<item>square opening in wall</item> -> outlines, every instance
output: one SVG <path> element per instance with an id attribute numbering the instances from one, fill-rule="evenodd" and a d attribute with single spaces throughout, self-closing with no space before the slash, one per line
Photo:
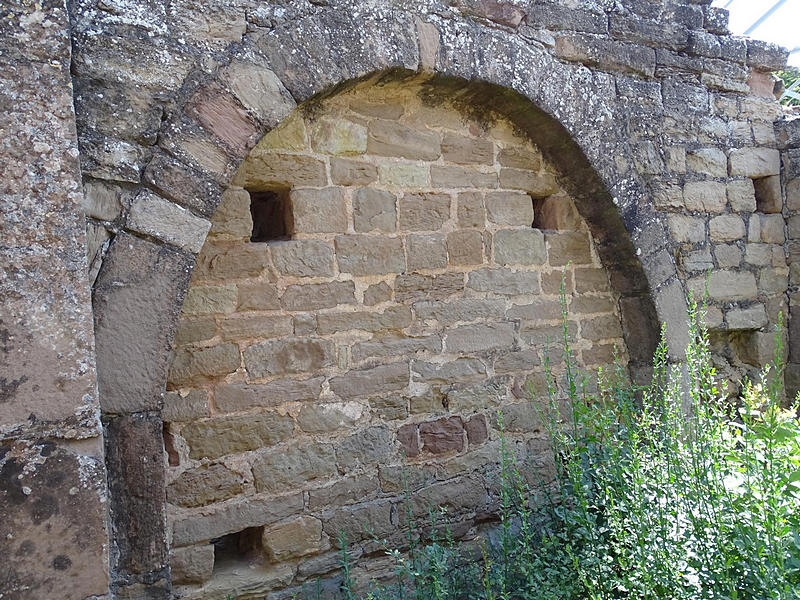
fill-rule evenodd
<path id="1" fill-rule="evenodd" d="M 263 552 L 261 539 L 263 531 L 263 527 L 252 527 L 212 540 L 214 548 L 214 560 L 215 570 L 224 569 L 233 565 L 241 564 L 252 565 L 260 563 L 263 556 Z"/>
<path id="2" fill-rule="evenodd" d="M 253 225 L 250 242 L 265 242 L 291 239 L 293 231 L 293 221 L 290 198 L 287 190 L 280 191 L 250 191 L 250 209 Z"/>
<path id="3" fill-rule="evenodd" d="M 771 214 L 780 213 L 782 209 L 782 200 L 780 179 L 779 175 L 775 175 L 753 180 L 757 209 L 758 212 Z"/>

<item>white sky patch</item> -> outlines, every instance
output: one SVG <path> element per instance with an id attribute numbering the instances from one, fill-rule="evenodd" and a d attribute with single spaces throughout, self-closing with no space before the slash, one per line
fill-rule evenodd
<path id="1" fill-rule="evenodd" d="M 780 0 L 714 0 L 713 6 L 725 8 L 730 11 L 729 28 L 733 34 L 742 35 L 773 7 L 780 4 L 764 21 L 748 34 L 749 37 L 770 41 L 795 51 L 789 57 L 789 64 L 800 68 L 800 0 L 784 0 L 781 4 Z"/>

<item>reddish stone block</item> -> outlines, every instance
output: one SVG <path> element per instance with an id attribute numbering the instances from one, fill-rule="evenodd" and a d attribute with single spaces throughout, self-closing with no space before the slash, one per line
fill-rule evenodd
<path id="1" fill-rule="evenodd" d="M 488 429 L 485 417 L 485 415 L 476 415 L 467 420 L 464 426 L 466 431 L 468 440 L 470 445 L 476 445 L 484 443 L 488 438 Z"/>
<path id="2" fill-rule="evenodd" d="M 407 457 L 414 457 L 419 455 L 420 450 L 416 424 L 408 424 L 398 428 L 397 437 Z"/>
<path id="3" fill-rule="evenodd" d="M 459 452 L 464 449 L 464 430 L 462 420 L 458 417 L 448 417 L 420 424 L 419 429 L 421 438 L 423 445 L 423 449 L 427 452 L 435 454 L 441 454 L 454 451 Z"/>

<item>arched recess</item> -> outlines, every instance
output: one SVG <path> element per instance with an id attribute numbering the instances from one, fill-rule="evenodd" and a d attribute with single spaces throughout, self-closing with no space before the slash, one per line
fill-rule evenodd
<path id="1" fill-rule="evenodd" d="M 557 61 L 538 46 L 466 20 L 424 23 L 406 15 L 346 15 L 329 11 L 257 38 L 212 77 L 193 73 L 184 83 L 180 107 L 163 123 L 158 150 L 144 172 L 144 180 L 129 212 L 126 232 L 120 232 L 111 243 L 96 284 L 94 297 L 100 394 L 104 414 L 112 528 L 112 571 L 117 587 L 145 585 L 152 597 L 170 595 L 164 510 L 164 480 L 161 405 L 171 344 L 195 258 L 209 227 L 207 218 L 215 209 L 220 193 L 252 146 L 296 105 L 370 77 L 404 78 L 419 70 L 435 75 L 430 87 L 433 96 L 440 90 L 466 106 L 486 106 L 504 114 L 531 138 L 561 175 L 563 184 L 592 230 L 600 254 L 620 295 L 625 332 L 633 363 L 645 364 L 657 337 L 656 312 L 650 289 L 682 298 L 682 289 L 671 272 L 651 268 L 646 258 L 654 254 L 667 238 L 634 168 L 625 134 L 624 111 L 609 98 L 615 84 L 610 76 Z M 325 33 L 334 29 L 324 19 L 335 19 L 336 37 Z"/>

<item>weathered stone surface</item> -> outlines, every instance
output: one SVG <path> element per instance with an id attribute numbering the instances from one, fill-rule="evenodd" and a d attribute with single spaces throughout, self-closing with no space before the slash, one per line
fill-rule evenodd
<path id="1" fill-rule="evenodd" d="M 519 226 L 532 225 L 534 216 L 532 197 L 524 193 L 504 192 L 491 192 L 486 195 L 485 200 L 487 214 L 490 221 L 498 225 L 505 226 Z"/>
<path id="2" fill-rule="evenodd" d="M 426 299 L 444 299 L 463 290 L 464 286 L 464 274 L 449 272 L 438 275 L 427 275 L 411 274 L 398 276 L 395 281 L 395 299 L 399 302 L 403 302 Z"/>
<path id="3" fill-rule="evenodd" d="M 723 215 L 712 218 L 709 222 L 709 234 L 712 241 L 732 241 L 744 238 L 745 234 L 745 228 L 743 220 L 738 215 Z"/>
<path id="4" fill-rule="evenodd" d="M 722 212 L 725 207 L 727 198 L 725 185 L 719 182 L 711 181 L 687 182 L 684 187 L 684 200 L 687 210 L 717 213 Z"/>
<path id="5" fill-rule="evenodd" d="M 499 182 L 501 187 L 511 189 L 521 190 L 535 198 L 542 198 L 559 192 L 559 187 L 553 175 L 546 173 L 539 173 L 520 169 L 502 168 L 500 171 L 500 178 Z"/>
<path id="6" fill-rule="evenodd" d="M 727 185 L 727 196 L 730 206 L 733 211 L 750 213 L 756 211 L 756 201 L 753 179 L 748 179 L 730 180 Z"/>
<path id="7" fill-rule="evenodd" d="M 373 426 L 361 430 L 339 442 L 336 447 L 336 455 L 337 463 L 342 472 L 348 472 L 360 465 L 365 466 L 385 462 L 387 458 L 393 451 L 392 436 L 388 428 L 381 426 Z"/>
<path id="8" fill-rule="evenodd" d="M 735 176 L 739 175 L 754 178 L 766 177 L 772 175 L 778 175 L 780 172 L 780 156 L 777 150 L 769 148 L 742 148 L 732 150 L 729 156 L 729 171 L 731 176 Z"/>
<path id="9" fill-rule="evenodd" d="M 272 523 L 301 511 L 303 507 L 303 494 L 294 494 L 286 496 L 265 498 L 261 497 L 242 498 L 234 502 L 216 505 L 202 513 L 189 515 L 176 521 L 173 528 L 173 545 L 179 547 L 204 542 L 251 527 L 257 527 Z"/>
<path id="10" fill-rule="evenodd" d="M 461 227 L 485 227 L 486 223 L 486 214 L 484 197 L 484 193 L 474 192 L 463 192 L 458 194 L 457 199 L 457 205 L 458 225 Z"/>
<path id="11" fill-rule="evenodd" d="M 705 241 L 706 233 L 706 224 L 704 220 L 700 218 L 682 215 L 670 215 L 668 218 L 669 229 L 672 236 L 677 242 L 693 243 L 697 243 Z"/>
<path id="12" fill-rule="evenodd" d="M 223 194 L 211 221 L 211 228 L 208 234 L 215 239 L 240 240 L 248 239 L 252 235 L 253 225 L 252 216 L 250 210 L 250 194 L 245 190 L 231 187 L 227 189 Z"/>
<path id="13" fill-rule="evenodd" d="M 284 309 L 293 311 L 302 310 L 315 310 L 334 307 L 340 304 L 355 304 L 355 289 L 352 281 L 326 283 L 288 286 L 281 297 L 281 304 Z"/>
<path id="14" fill-rule="evenodd" d="M 619 319 L 616 315 L 607 315 L 581 321 L 581 337 L 593 341 L 598 341 L 604 339 L 617 339 L 622 337 L 622 331 Z"/>
<path id="15" fill-rule="evenodd" d="M 416 271 L 428 269 L 439 269 L 444 268 L 447 264 L 448 255 L 445 243 L 445 236 L 441 234 L 413 235 L 407 235 L 405 240 L 406 248 L 407 271 Z"/>
<path id="16" fill-rule="evenodd" d="M 169 369 L 169 375 L 168 380 L 175 385 L 179 385 L 197 380 L 214 379 L 234 372 L 242 365 L 238 345 L 228 343 L 206 348 L 180 348 L 175 351 Z"/>
<path id="17" fill-rule="evenodd" d="M 237 176 L 237 182 L 243 187 L 254 190 L 264 189 L 268 190 L 278 186 L 310 186 L 319 187 L 327 184 L 327 178 L 324 163 L 317 159 L 301 155 L 267 153 L 263 154 L 259 153 L 254 156 L 252 160 L 244 163 Z"/>
<path id="18" fill-rule="evenodd" d="M 711 177 L 725 177 L 727 174 L 727 158 L 724 152 L 716 148 L 702 148 L 687 153 L 686 158 L 686 166 L 689 171 Z"/>
<path id="19" fill-rule="evenodd" d="M 236 286 L 228 284 L 229 285 L 211 286 L 194 286 L 187 292 L 183 307 L 184 314 L 191 315 L 221 313 L 231 313 L 236 309 L 238 300 L 238 294 Z"/>
<path id="20" fill-rule="evenodd" d="M 404 194 L 399 202 L 400 210 L 400 228 L 404 230 L 419 231 L 436 231 L 440 229 L 445 221 L 450 218 L 450 196 L 445 194 L 421 193 L 419 194 Z"/>
<path id="21" fill-rule="evenodd" d="M 304 380 L 292 379 L 277 380 L 262 384 L 221 384 L 214 387 L 215 405 L 218 410 L 224 412 L 234 412 L 259 407 L 269 407 L 278 405 L 284 402 L 306 401 L 318 398 L 321 390 L 323 378 L 319 377 Z"/>
<path id="22" fill-rule="evenodd" d="M 190 423 L 180 431 L 189 446 L 191 458 L 216 458 L 230 454 L 255 450 L 259 448 L 273 445 L 290 437 L 294 430 L 293 421 L 289 417 L 270 412 L 263 412 L 254 414 L 219 417 Z"/>
<path id="23" fill-rule="evenodd" d="M 437 363 L 416 360 L 412 361 L 411 370 L 412 378 L 416 381 L 438 384 L 449 384 L 455 381 L 464 382 L 477 382 L 486 378 L 486 367 L 480 360 L 469 358 L 460 358 L 449 362 Z"/>
<path id="24" fill-rule="evenodd" d="M 344 195 L 341 188 L 325 188 L 321 189 L 295 189 L 290 193 L 295 231 L 305 233 L 342 233 L 347 231 L 347 213 Z"/>
<path id="25" fill-rule="evenodd" d="M 422 451 L 434 454 L 442 454 L 452 452 L 459 452 L 463 450 L 465 445 L 465 433 L 462 420 L 458 417 L 449 417 L 419 424 L 419 433 L 422 444 Z"/>
<path id="26" fill-rule="evenodd" d="M 369 153 L 381 156 L 400 157 L 415 160 L 425 160 L 429 161 L 436 160 L 441 152 L 441 143 L 438 133 L 431 131 L 421 131 L 393 121 L 381 120 L 374 120 L 369 124 L 367 147 Z"/>
<path id="27" fill-rule="evenodd" d="M 364 292 L 363 300 L 365 305 L 372 306 L 391 300 L 392 294 L 392 288 L 385 282 L 381 282 L 369 286 Z"/>
<path id="28" fill-rule="evenodd" d="M 534 321 L 543 321 L 558 320 L 562 318 L 560 301 L 556 299 L 537 298 L 532 303 L 521 305 L 514 304 L 506 311 L 505 316 L 511 319 L 520 319 Z M 576 297 L 573 302 L 578 299 Z"/>
<path id="29" fill-rule="evenodd" d="M 353 215 L 355 232 L 369 232 L 375 230 L 391 232 L 396 230 L 397 215 L 396 206 L 396 199 L 394 195 L 388 192 L 371 188 L 360 188 L 355 193 L 353 199 Z"/>
<path id="30" fill-rule="evenodd" d="M 459 353 L 470 353 L 498 349 L 510 349 L 514 346 L 516 339 L 513 323 L 496 323 L 494 324 L 480 324 L 468 325 L 446 330 L 445 344 L 448 352 Z"/>
<path id="31" fill-rule="evenodd" d="M 208 580 L 212 574 L 214 563 L 214 546 L 210 544 L 199 545 L 181 548 L 173 548 L 170 552 L 170 568 L 173 584 L 197 584 Z"/>
<path id="32" fill-rule="evenodd" d="M 349 159 L 335 158 L 332 157 L 330 162 L 331 176 L 332 183 L 336 185 L 350 186 L 355 185 L 367 185 L 378 180 L 378 171 L 375 165 L 368 163 Z"/>
<path id="33" fill-rule="evenodd" d="M 490 320 L 502 316 L 506 303 L 502 300 L 488 299 L 458 298 L 446 303 L 426 300 L 414 303 L 413 307 L 418 319 L 425 320 L 432 320 L 447 325 L 462 321 L 467 322 L 482 319 Z"/>
<path id="34" fill-rule="evenodd" d="M 418 337 L 407 337 L 395 334 L 389 334 L 376 337 L 368 341 L 354 344 L 351 349 L 351 355 L 354 361 L 359 362 L 371 358 L 376 358 L 400 356 L 411 356 L 417 353 L 423 352 L 436 353 L 441 351 L 442 345 L 441 338 L 437 335 Z"/>
<path id="35" fill-rule="evenodd" d="M 475 415 L 467 420 L 464 424 L 464 427 L 470 446 L 482 444 L 488 439 L 488 429 L 486 419 L 484 415 Z"/>
<path id="36" fill-rule="evenodd" d="M 535 294 L 540 292 L 540 285 L 538 272 L 515 271 L 501 268 L 486 268 L 469 272 L 467 287 L 479 291 L 505 295 Z"/>
<path id="37" fill-rule="evenodd" d="M 782 215 L 777 214 L 773 215 L 761 215 L 760 220 L 760 233 L 761 241 L 773 244 L 783 244 L 785 240 L 785 221 Z"/>
<path id="38" fill-rule="evenodd" d="M 409 376 L 408 365 L 405 361 L 363 370 L 353 370 L 344 375 L 331 378 L 330 383 L 330 388 L 336 395 L 345 399 L 373 395 L 385 392 L 400 390 L 408 386 Z"/>
<path id="39" fill-rule="evenodd" d="M 255 338 L 260 339 L 280 337 L 292 334 L 293 330 L 292 318 L 287 315 L 261 315 L 246 314 L 220 319 L 219 330 L 221 338 L 225 340 L 238 340 Z"/>
<path id="40" fill-rule="evenodd" d="M 756 282 L 753 274 L 749 272 L 728 270 L 718 270 L 711 273 L 708 279 L 708 292 L 711 299 L 725 301 L 741 301 L 755 298 L 757 294 Z M 695 291 L 695 297 L 701 297 L 706 284 L 705 276 L 691 280 L 689 287 Z"/>
<path id="41" fill-rule="evenodd" d="M 556 37 L 556 52 L 559 57 L 572 61 L 579 61 L 588 65 L 610 70 L 638 74 L 649 78 L 654 74 L 656 62 L 655 53 L 652 49 L 639 46 L 626 44 L 601 38 L 592 38 L 575 34 L 563 34 Z"/>
<path id="42" fill-rule="evenodd" d="M 330 243 L 319 240 L 293 240 L 284 242 L 270 243 L 270 252 L 273 263 L 280 273 L 296 277 L 328 277 L 334 275 L 334 254 L 333 247 Z"/>
<path id="43" fill-rule="evenodd" d="M 256 277 L 263 273 L 269 264 L 266 244 L 257 243 L 240 243 L 222 242 L 210 243 L 205 244 L 197 260 L 195 271 L 196 276 L 205 280 L 228 280 L 249 277 Z"/>
<path id="44" fill-rule="evenodd" d="M 326 487 L 310 490 L 309 495 L 309 508 L 313 510 L 333 506 L 341 506 L 365 499 L 379 491 L 378 479 L 373 475 L 371 476 L 355 476 L 344 479 Z"/>
<path id="45" fill-rule="evenodd" d="M 321 369 L 334 363 L 334 346 L 329 340 L 306 338 L 285 338 L 278 340 L 271 340 L 249 346 L 242 354 L 245 366 L 251 378 L 258 378 L 293 373 L 306 373 Z"/>
<path id="46" fill-rule="evenodd" d="M 545 240 L 547 244 L 548 252 L 548 260 L 551 266 L 563 266 L 569 263 L 576 265 L 587 264 L 592 264 L 592 259 L 590 245 L 588 235 L 576 232 L 545 233 Z"/>
<path id="47" fill-rule="evenodd" d="M 746 308 L 739 308 L 728 310 L 725 316 L 728 329 L 735 330 L 759 329 L 767 325 L 768 321 L 765 309 L 763 304 L 755 304 Z"/>
<path id="48" fill-rule="evenodd" d="M 281 493 L 299 487 L 312 480 L 328 478 L 337 474 L 334 449 L 332 445 L 313 442 L 306 442 L 287 447 L 271 449 L 263 453 L 253 464 L 253 473 L 256 487 L 259 492 Z"/>
<path id="49" fill-rule="evenodd" d="M 257 310 L 271 310 L 280 308 L 281 304 L 279 298 L 278 289 L 273 283 L 267 282 L 250 282 L 237 284 L 237 299 L 236 310 L 240 311 Z"/>
<path id="50" fill-rule="evenodd" d="M 441 144 L 441 153 L 445 161 L 461 164 L 492 164 L 494 160 L 494 148 L 491 140 L 471 138 L 450 133 L 448 133 L 443 136 Z"/>
<path id="51" fill-rule="evenodd" d="M 310 129 L 310 136 L 312 148 L 318 152 L 331 155 L 352 155 L 363 154 L 367 147 L 367 129 L 363 125 L 339 119 L 335 120 L 323 118 L 313 123 Z"/>
<path id="52" fill-rule="evenodd" d="M 336 256 L 340 271 L 357 275 L 369 275 L 386 274 L 394 272 L 401 272 L 405 270 L 405 259 L 402 246 L 402 240 L 398 237 L 393 238 L 363 235 L 345 235 L 335 237 Z"/>
<path id="53" fill-rule="evenodd" d="M 209 404 L 207 391 L 203 390 L 191 390 L 185 393 L 175 392 L 166 393 L 164 396 L 164 404 L 161 415 L 164 422 L 180 422 L 189 421 L 209 416 Z"/>
<path id="54" fill-rule="evenodd" d="M 281 524 L 265 528 L 262 535 L 262 545 L 269 559 L 273 562 L 278 562 L 290 558 L 314 554 L 323 549 L 322 528 L 322 523 L 318 518 L 303 516 Z"/>
<path id="55" fill-rule="evenodd" d="M 232 497 L 239 493 L 243 490 L 242 477 L 221 464 L 213 464 L 206 467 L 202 467 L 185 471 L 167 486 L 167 499 L 170 503 L 185 507 L 191 507 L 202 506 Z"/>
<path id="56" fill-rule="evenodd" d="M 494 261 L 500 265 L 543 265 L 547 260 L 547 252 L 545 246 L 545 237 L 538 229 L 510 229 L 497 231 L 493 236 L 494 254 Z"/>
<path id="57" fill-rule="evenodd" d="M 352 428 L 362 415 L 364 409 L 364 405 L 354 402 L 347 403 L 320 403 L 308 404 L 302 407 L 296 418 L 299 427 L 304 431 L 311 433 L 330 433 Z"/>

